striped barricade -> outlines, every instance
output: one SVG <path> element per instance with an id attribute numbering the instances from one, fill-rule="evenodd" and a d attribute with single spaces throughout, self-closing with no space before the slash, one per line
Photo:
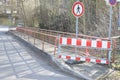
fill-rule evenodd
<path id="1" fill-rule="evenodd" d="M 102 57 L 106 55 L 106 56 L 108 56 L 104 53 L 103 52 L 101 56 L 99 52 L 99 51 L 102 52 L 106 51 L 106 53 L 109 49 L 110 51 L 110 48 L 111 44 L 109 40 L 94 39 L 89 39 L 77 38 L 79 39 L 74 38 L 60 37 L 59 38 L 59 43 L 58 48 L 59 58 L 70 60 L 69 59 L 80 61 L 89 62 L 103 64 L 108 64 L 109 63 L 108 59 L 105 58 L 107 57 Z M 61 48 L 61 46 L 68 46 L 68 48 L 73 47 L 73 48 L 76 47 L 86 51 L 85 54 L 87 55 L 83 56 L 85 55 L 78 57 L 71 56 L 68 54 L 66 57 L 65 54 L 62 53 L 62 55 L 60 50 Z M 98 50 L 98 54 L 100 55 L 98 58 L 98 56 L 94 57 L 96 56 L 92 56 L 88 53 L 90 53 L 88 49 L 89 47 L 89 49 L 94 51 L 94 49 Z M 76 56 L 76 52 L 75 50 L 75 54 Z M 92 54 L 96 55 L 94 53 L 94 52 Z M 73 53 L 72 51 L 71 55 Z M 70 52 L 66 52 L 68 53 Z"/>
<path id="2" fill-rule="evenodd" d="M 106 40 L 97 40 L 99 39 L 95 40 L 83 39 L 69 38 L 61 37 L 60 40 L 60 44 L 63 45 L 71 46 L 84 47 L 96 48 L 105 49 L 110 49 L 110 41 Z"/>
<path id="3" fill-rule="evenodd" d="M 110 62 L 108 60 L 104 59 L 97 59 L 88 57 L 84 57 L 80 56 L 82 57 L 78 57 L 67 55 L 59 55 L 59 59 L 60 58 L 68 60 L 71 60 L 69 59 L 73 60 L 80 61 L 90 62 L 102 64 L 108 64 Z"/>

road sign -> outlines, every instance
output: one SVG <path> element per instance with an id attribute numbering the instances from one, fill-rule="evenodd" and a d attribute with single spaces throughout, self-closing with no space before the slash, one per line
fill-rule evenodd
<path id="1" fill-rule="evenodd" d="M 110 5 L 112 6 L 116 5 L 117 1 L 118 0 L 109 0 Z"/>
<path id="2" fill-rule="evenodd" d="M 117 2 L 120 2 L 120 0 L 117 0 Z"/>
<path id="3" fill-rule="evenodd" d="M 84 14 L 84 6 L 82 2 L 78 1 L 74 3 L 72 7 L 72 12 L 75 17 L 79 17 L 82 16 L 83 12 Z"/>

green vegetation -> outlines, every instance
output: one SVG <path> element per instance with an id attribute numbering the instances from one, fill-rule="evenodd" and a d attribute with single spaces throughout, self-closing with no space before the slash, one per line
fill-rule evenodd
<path id="1" fill-rule="evenodd" d="M 112 63 L 112 68 L 116 69 L 114 70 L 119 70 L 120 72 L 120 52 L 119 52 L 115 54 L 115 61 L 116 62 Z"/>

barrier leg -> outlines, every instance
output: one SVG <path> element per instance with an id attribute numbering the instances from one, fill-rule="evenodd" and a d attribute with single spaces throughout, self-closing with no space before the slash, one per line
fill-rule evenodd
<path id="1" fill-rule="evenodd" d="M 60 34 L 58 37 L 58 43 L 59 41 L 58 46 L 58 54 L 62 53 L 61 52 L 60 49 L 61 51 L 60 40 Z"/>

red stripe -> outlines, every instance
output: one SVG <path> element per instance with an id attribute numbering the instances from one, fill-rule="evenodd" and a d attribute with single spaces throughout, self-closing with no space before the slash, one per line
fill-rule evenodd
<path id="1" fill-rule="evenodd" d="M 108 41 L 107 46 L 107 48 L 110 48 L 110 41 Z"/>
<path id="2" fill-rule="evenodd" d="M 88 57 L 84 60 L 87 62 L 91 62 L 91 58 Z M 101 63 L 101 60 L 100 59 L 96 59 L 96 63 Z M 75 60 L 80 61 L 81 59 L 81 57 L 76 57 Z M 71 56 L 66 56 L 65 55 L 66 59 L 71 59 Z M 109 61 L 107 59 L 105 64 L 109 64 Z M 59 58 L 62 58 L 62 55 L 59 55 Z"/>
<path id="3" fill-rule="evenodd" d="M 90 62 L 91 59 L 90 58 L 86 58 L 86 62 Z"/>
<path id="4" fill-rule="evenodd" d="M 101 60 L 97 59 L 96 58 L 96 63 L 101 63 Z"/>
<path id="5" fill-rule="evenodd" d="M 18 26 L 16 29 L 17 30 L 19 30 Z"/>
<path id="6" fill-rule="evenodd" d="M 66 59 L 71 59 L 71 56 L 66 56 Z"/>
<path id="7" fill-rule="evenodd" d="M 80 57 L 76 57 L 76 60 L 79 61 L 80 61 Z"/>
<path id="8" fill-rule="evenodd" d="M 62 58 L 62 55 L 59 55 L 59 58 Z"/>
<path id="9" fill-rule="evenodd" d="M 77 39 L 77 46 L 81 46 L 81 39 Z"/>
<path id="10" fill-rule="evenodd" d="M 102 41 L 97 41 L 97 48 L 102 48 Z"/>
<path id="11" fill-rule="evenodd" d="M 109 62 L 110 61 L 106 60 L 106 64 L 109 64 Z"/>
<path id="12" fill-rule="evenodd" d="M 91 47 L 91 45 L 92 41 L 90 40 L 85 41 L 88 43 L 86 43 L 87 47 Z"/>
<path id="13" fill-rule="evenodd" d="M 71 38 L 67 38 L 67 44 L 70 45 L 71 45 L 72 41 L 72 39 Z"/>
<path id="14" fill-rule="evenodd" d="M 62 44 L 62 38 L 60 38 L 60 44 Z"/>

